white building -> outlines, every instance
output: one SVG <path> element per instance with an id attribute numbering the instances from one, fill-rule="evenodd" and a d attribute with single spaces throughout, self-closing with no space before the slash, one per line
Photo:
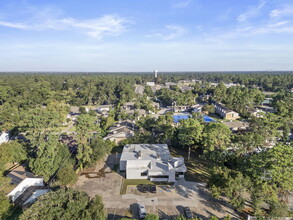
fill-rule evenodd
<path id="1" fill-rule="evenodd" d="M 9 134 L 3 131 L 4 132 L 0 132 L 0 144 L 5 143 L 9 141 Z"/>
<path id="2" fill-rule="evenodd" d="M 44 183 L 43 178 L 39 178 L 35 177 L 32 173 L 25 171 L 25 168 L 22 166 L 18 166 L 20 167 L 17 167 L 6 175 L 7 177 L 11 178 L 11 186 L 13 186 L 13 188 L 11 192 L 7 194 L 7 195 L 13 203 L 22 207 L 28 206 L 32 204 L 37 198 L 46 193 L 50 191 L 50 189 L 44 185 Z"/>
<path id="3" fill-rule="evenodd" d="M 191 107 L 192 111 L 192 112 L 197 113 L 201 113 L 202 111 L 203 105 L 197 104 L 195 105 L 194 105 Z"/>
<path id="4" fill-rule="evenodd" d="M 151 86 L 155 86 L 155 82 L 146 82 L 146 85 Z"/>
<path id="5" fill-rule="evenodd" d="M 97 110 L 99 113 L 103 113 L 108 112 L 111 110 L 112 110 L 113 106 L 111 105 L 102 105 L 98 106 Z"/>
<path id="6" fill-rule="evenodd" d="M 152 181 L 169 182 L 175 182 L 177 178 L 184 178 L 184 174 L 187 170 L 187 169 L 184 163 L 184 158 L 179 158 L 171 157 L 169 149 L 167 144 L 132 144 L 124 146 L 120 161 L 120 170 L 126 172 L 126 179 L 148 179 Z"/>

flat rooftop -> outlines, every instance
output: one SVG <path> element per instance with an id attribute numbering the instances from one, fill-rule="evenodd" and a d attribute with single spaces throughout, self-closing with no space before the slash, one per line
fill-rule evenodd
<path id="1" fill-rule="evenodd" d="M 179 172 L 186 172 L 186 167 L 184 163 L 184 158 L 175 158 L 171 157 L 169 149 L 167 144 L 132 144 L 128 145 L 125 145 L 120 160 L 124 161 L 128 161 L 127 166 L 128 170 L 133 168 L 135 170 L 148 168 L 150 175 L 154 174 L 158 172 L 162 174 L 168 174 L 169 170 L 173 169 Z"/>
<path id="2" fill-rule="evenodd" d="M 157 155 L 163 161 L 168 161 L 170 157 L 170 152 L 167 144 L 131 144 L 129 145 L 125 145 L 121 156 L 121 160 L 158 160 Z"/>

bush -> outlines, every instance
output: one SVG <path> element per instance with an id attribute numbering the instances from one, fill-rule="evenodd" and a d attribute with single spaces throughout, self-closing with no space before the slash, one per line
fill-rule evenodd
<path id="1" fill-rule="evenodd" d="M 145 220 L 159 220 L 159 217 L 157 215 L 153 214 L 147 214 L 145 218 Z"/>

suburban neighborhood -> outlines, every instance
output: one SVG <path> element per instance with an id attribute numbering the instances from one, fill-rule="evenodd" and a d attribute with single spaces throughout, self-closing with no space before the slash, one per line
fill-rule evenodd
<path id="1" fill-rule="evenodd" d="M 49 151 L 29 161 L 19 147 L 34 143 L 30 135 L 37 131 L 38 127 L 30 127 L 18 133 L 12 130 L 1 131 L 1 146 L 9 147 L 17 153 L 12 161 L 5 165 L 4 177 L 6 181 L 4 189 L 6 198 L 19 210 L 28 210 L 59 187 L 85 193 L 91 199 L 101 198 L 107 219 L 117 219 L 128 218 L 139 219 L 154 215 L 162 219 L 174 219 L 179 217 L 207 219 L 214 216 L 220 219 L 253 219 L 255 215 L 249 203 L 248 191 L 239 191 L 231 178 L 231 186 L 221 186 L 219 180 L 225 176 L 224 172 L 233 172 L 227 170 L 233 163 L 228 161 L 240 154 L 241 158 L 257 157 L 280 148 L 280 144 L 284 143 L 283 147 L 292 149 L 290 142 L 292 138 L 292 120 L 287 131 L 283 125 L 274 127 L 275 131 L 265 131 L 261 121 L 278 114 L 274 100 L 254 87 L 248 89 L 245 85 L 237 84 L 212 83 L 196 79 L 173 82 L 157 83 L 160 73 L 155 71 L 151 82 L 134 85 L 132 98 L 125 102 L 105 102 L 99 105 L 62 105 L 58 106 L 42 105 L 42 111 L 55 111 L 54 108 L 59 108 L 60 120 L 56 118 L 54 123 L 60 123 L 60 128 L 52 126 L 51 135 L 37 142 L 48 148 L 51 140 L 56 152 L 62 157 L 54 156 L 59 165 L 52 161 L 44 166 Z M 233 95 L 224 95 L 236 90 L 254 92 L 255 100 L 245 104 L 240 98 L 239 103 L 230 103 L 229 98 L 233 99 Z M 265 171 L 259 177 L 268 181 L 272 180 L 272 171 Z M 287 198 L 287 211 L 292 212 L 292 195 L 290 191 Z M 236 199 L 244 203 L 240 206 L 232 202 Z M 236 189 L 232 196 L 227 192 Z M 260 207 L 261 213 L 265 213 L 264 208 Z M 242 179 L 242 185 L 248 180 Z M 223 165 L 228 167 L 218 169 Z"/>

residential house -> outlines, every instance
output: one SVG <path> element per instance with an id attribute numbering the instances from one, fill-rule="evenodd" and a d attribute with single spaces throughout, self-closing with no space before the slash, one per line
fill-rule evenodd
<path id="1" fill-rule="evenodd" d="M 211 82 L 210 85 L 212 87 L 217 87 L 219 83 L 217 83 Z"/>
<path id="2" fill-rule="evenodd" d="M 109 132 L 107 136 L 102 139 L 106 140 L 108 139 L 112 141 L 113 141 L 117 144 L 121 141 L 123 140 L 131 137 L 134 136 L 135 131 L 138 130 L 138 127 L 133 123 L 129 121 L 122 121 L 124 122 L 117 123 L 112 126 L 109 128 Z"/>
<path id="3" fill-rule="evenodd" d="M 192 82 L 202 84 L 202 80 L 198 80 L 195 79 L 191 80 Z"/>
<path id="4" fill-rule="evenodd" d="M 146 85 L 149 86 L 155 86 L 155 82 L 146 82 Z"/>
<path id="5" fill-rule="evenodd" d="M 215 112 L 225 119 L 228 120 L 235 120 L 239 118 L 239 113 L 236 112 L 229 109 L 222 104 L 220 103 L 214 103 L 215 107 Z"/>
<path id="6" fill-rule="evenodd" d="M 176 86 L 177 84 L 173 82 L 165 82 L 165 86 L 168 88 L 170 88 L 170 86 Z"/>
<path id="7" fill-rule="evenodd" d="M 263 110 L 259 109 L 251 109 L 253 110 L 249 110 L 250 115 L 254 117 L 261 118 L 263 118 L 265 113 Z"/>
<path id="8" fill-rule="evenodd" d="M 192 108 L 191 106 L 192 112 L 198 113 L 201 113 L 202 111 L 203 105 L 199 104 L 195 104 L 197 105 L 193 105 Z"/>
<path id="9" fill-rule="evenodd" d="M 46 187 L 44 183 L 43 178 L 39 178 L 35 177 L 32 173 L 26 171 L 24 167 L 23 166 L 19 166 L 6 175 L 7 177 L 11 178 L 11 184 L 16 187 L 7 195 L 13 203 L 17 205 L 22 207 L 26 207 L 32 204 L 37 198 L 51 190 L 47 187 Z"/>
<path id="10" fill-rule="evenodd" d="M 185 112 L 189 110 L 190 108 L 190 106 L 182 105 L 179 106 L 175 105 L 173 106 L 167 106 L 167 109 L 170 111 L 172 111 L 176 113 L 179 112 Z"/>
<path id="11" fill-rule="evenodd" d="M 158 110 L 160 109 L 160 104 L 156 102 L 152 102 L 152 104 L 151 105 Z"/>
<path id="12" fill-rule="evenodd" d="M 123 107 L 124 110 L 133 110 L 134 108 L 135 103 L 133 102 L 125 102 L 122 107 Z"/>
<path id="13" fill-rule="evenodd" d="M 272 103 L 273 99 L 271 98 L 264 98 L 266 99 L 262 102 L 262 106 L 270 106 Z"/>
<path id="14" fill-rule="evenodd" d="M 99 105 L 97 109 L 98 113 L 108 113 L 111 109 L 112 111 L 113 105 L 100 105 L 100 107 Z"/>
<path id="15" fill-rule="evenodd" d="M 126 171 L 126 179 L 148 179 L 151 181 L 169 182 L 173 183 L 179 178 L 184 178 L 184 175 L 187 169 L 184 163 L 184 158 L 171 157 L 169 149 L 167 144 L 132 144 L 124 146 L 120 161 L 120 171 Z"/>
<path id="16" fill-rule="evenodd" d="M 249 125 L 247 122 L 235 121 L 229 121 L 227 122 L 221 122 L 225 125 L 231 130 L 235 132 L 238 131 L 239 131 L 248 130 L 246 129 L 250 126 Z"/>

